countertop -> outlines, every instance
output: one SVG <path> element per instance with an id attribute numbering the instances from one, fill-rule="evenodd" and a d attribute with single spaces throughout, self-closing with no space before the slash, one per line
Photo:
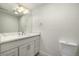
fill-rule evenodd
<path id="1" fill-rule="evenodd" d="M 23 38 L 30 38 L 31 37 L 40 35 L 40 33 L 26 33 L 28 34 L 18 35 L 9 35 L 0 37 L 0 44 L 13 41 L 17 40 L 21 40 Z"/>

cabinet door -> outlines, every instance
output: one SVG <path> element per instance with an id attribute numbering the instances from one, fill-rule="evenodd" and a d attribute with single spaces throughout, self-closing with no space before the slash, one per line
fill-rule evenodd
<path id="1" fill-rule="evenodd" d="M 16 49 L 9 50 L 3 53 L 1 53 L 1 56 L 18 56 L 18 48 L 14 48 Z"/>
<path id="2" fill-rule="evenodd" d="M 22 56 L 33 56 L 34 54 L 34 41 L 30 41 L 32 42 L 27 43 L 22 46 L 19 47 L 19 55 Z"/>
<path id="3" fill-rule="evenodd" d="M 35 53 L 36 55 L 39 51 L 40 47 L 40 41 L 38 37 L 34 42 L 35 45 L 33 46 L 35 46 L 34 51 L 35 49 Z"/>

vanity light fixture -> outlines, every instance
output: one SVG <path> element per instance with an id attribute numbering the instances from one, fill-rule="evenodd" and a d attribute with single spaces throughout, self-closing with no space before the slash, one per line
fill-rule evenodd
<path id="1" fill-rule="evenodd" d="M 28 14 L 29 13 L 29 9 L 24 7 L 24 6 L 19 4 L 14 10 L 14 13 L 17 14 Z"/>

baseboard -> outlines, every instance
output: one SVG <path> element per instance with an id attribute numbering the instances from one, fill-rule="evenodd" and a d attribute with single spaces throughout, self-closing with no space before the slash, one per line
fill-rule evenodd
<path id="1" fill-rule="evenodd" d="M 51 55 L 43 51 L 40 51 L 39 54 L 41 56 L 51 56 Z"/>

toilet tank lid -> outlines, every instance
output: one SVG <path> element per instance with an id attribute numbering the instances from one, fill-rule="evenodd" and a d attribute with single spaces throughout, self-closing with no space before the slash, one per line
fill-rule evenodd
<path id="1" fill-rule="evenodd" d="M 59 40 L 60 45 L 61 44 L 73 46 L 78 46 L 78 44 L 74 42 L 69 42 L 61 40 Z"/>

